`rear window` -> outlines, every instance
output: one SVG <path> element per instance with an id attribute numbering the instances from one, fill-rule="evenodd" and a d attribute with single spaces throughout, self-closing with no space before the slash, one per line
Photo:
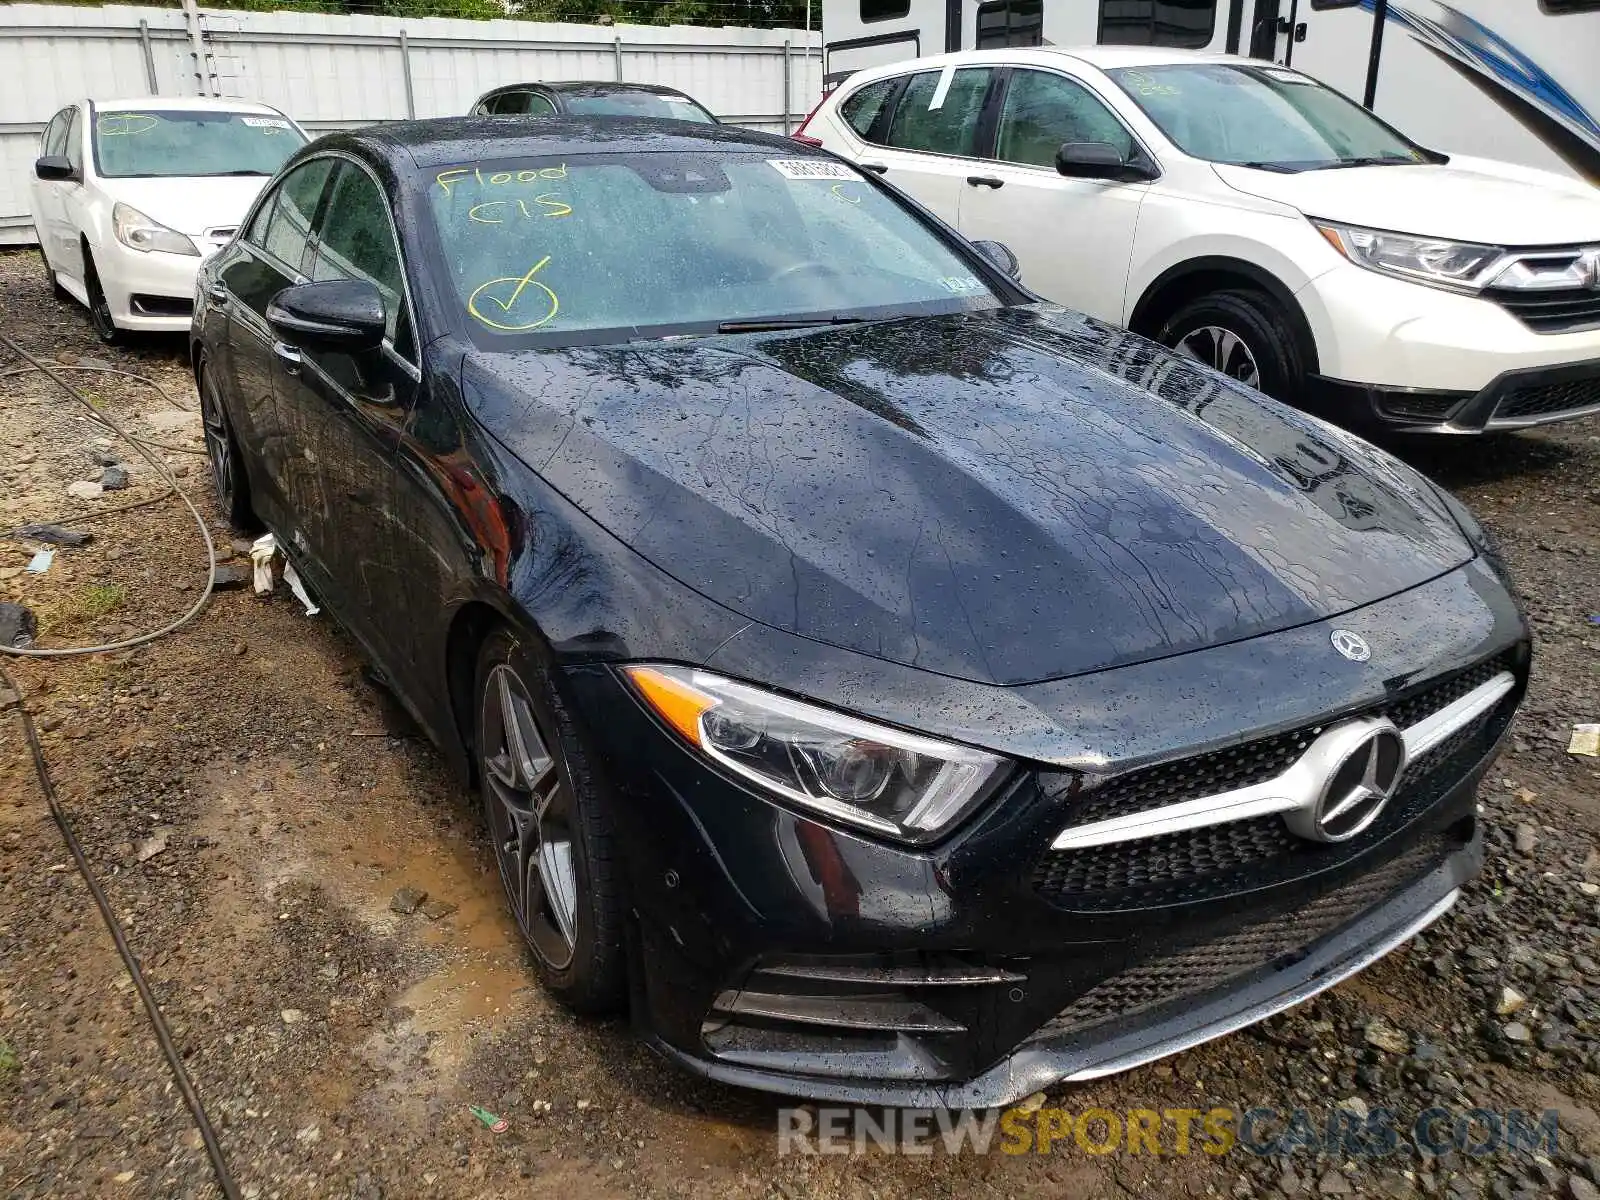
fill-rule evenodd
<path id="1" fill-rule="evenodd" d="M 883 111 L 886 104 L 898 79 L 889 79 L 867 85 L 842 101 L 839 108 L 840 116 L 858 135 L 865 139 Z"/>
<path id="2" fill-rule="evenodd" d="M 566 108 L 571 114 L 587 116 L 613 115 L 675 119 L 703 123 L 714 123 L 714 118 L 695 101 L 685 95 L 636 91 L 619 91 L 594 94 L 566 93 L 562 97 Z"/>
<path id="3" fill-rule="evenodd" d="M 528 338 L 598 342 L 661 335 L 678 330 L 714 331 L 719 322 L 826 315 L 887 316 L 957 311 L 1000 304 L 968 261 L 898 202 L 844 163 L 828 159 L 696 151 L 470 163 L 431 173 L 424 181 L 449 279 L 474 340 L 489 347 Z"/>
<path id="4" fill-rule="evenodd" d="M 305 138 L 287 119 L 273 114 L 151 109 L 96 112 L 91 139 L 98 173 L 104 177 L 186 177 L 240 175 L 272 176 L 295 151 L 305 144 Z"/>

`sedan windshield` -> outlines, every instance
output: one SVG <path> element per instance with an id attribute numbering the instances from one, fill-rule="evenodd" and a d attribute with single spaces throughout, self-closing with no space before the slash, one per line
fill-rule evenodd
<path id="1" fill-rule="evenodd" d="M 592 92 L 563 92 L 561 98 L 569 114 L 584 116 L 611 115 L 675 119 L 703 123 L 715 123 L 715 119 L 695 101 L 686 96 L 637 90 L 603 90 Z"/>
<path id="2" fill-rule="evenodd" d="M 1214 63 L 1199 63 L 1112 69 L 1106 72 L 1183 152 L 1208 161 L 1288 171 L 1354 166 L 1425 163 L 1437 160 L 1347 98 L 1298 73 L 1278 67 Z"/>
<path id="3" fill-rule="evenodd" d="M 97 172 L 104 177 L 183 177 L 274 174 L 284 161 L 306 142 L 303 136 L 287 119 L 266 114 L 174 110 L 100 111 L 93 127 L 93 145 Z"/>
<path id="4" fill-rule="evenodd" d="M 843 163 L 817 158 L 782 158 L 766 154 L 720 152 L 623 154 L 471 163 L 429 172 L 425 185 L 453 287 L 475 339 L 489 346 L 525 335 L 589 342 L 735 329 L 740 325 L 852 320 L 995 307 L 1001 303 L 968 261 L 893 199 Z"/>

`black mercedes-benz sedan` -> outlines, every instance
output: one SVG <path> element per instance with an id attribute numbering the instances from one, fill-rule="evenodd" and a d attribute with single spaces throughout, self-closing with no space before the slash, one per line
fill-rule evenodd
<path id="1" fill-rule="evenodd" d="M 880 179 L 793 142 L 723 126 L 552 117 L 511 133 L 495 118 L 402 123 L 317 140 L 265 189 L 237 239 L 201 267 L 192 349 L 217 492 L 233 521 L 262 523 L 479 795 L 510 904 L 547 988 L 580 1011 L 627 1005 L 645 1038 L 690 1070 L 733 1083 L 820 1098 L 966 1107 L 1001 1105 L 1053 1082 L 1111 1073 L 1240 1028 L 1355 973 L 1444 913 L 1481 862 L 1474 793 L 1522 696 L 1531 660 L 1527 629 L 1482 530 L 1459 504 L 1386 453 L 1129 333 L 1040 302 L 1007 276 L 1001 247 L 973 247 Z"/>

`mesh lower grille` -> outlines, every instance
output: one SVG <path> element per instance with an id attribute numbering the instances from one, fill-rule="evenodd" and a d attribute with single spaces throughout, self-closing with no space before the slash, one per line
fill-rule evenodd
<path id="1" fill-rule="evenodd" d="M 1546 416 L 1600 405 L 1600 376 L 1555 383 L 1524 387 L 1510 391 L 1499 403 L 1492 419 L 1523 419 L 1538 416 Z"/>
<path id="2" fill-rule="evenodd" d="M 1466 396 L 1456 393 L 1435 394 L 1391 392 L 1383 395 L 1382 402 L 1385 411 L 1392 416 L 1438 421 L 1446 419 L 1453 410 L 1461 405 Z"/>
<path id="3" fill-rule="evenodd" d="M 1417 879 L 1443 859 L 1450 847 L 1441 835 L 1426 840 L 1386 864 L 1313 901 L 1237 931 L 1133 966 L 1091 987 L 1041 1030 L 1045 1035 L 1077 1031 L 1108 1020 L 1120 1020 L 1169 1002 L 1207 991 L 1233 978 L 1266 966 L 1285 955 L 1305 949 Z"/>

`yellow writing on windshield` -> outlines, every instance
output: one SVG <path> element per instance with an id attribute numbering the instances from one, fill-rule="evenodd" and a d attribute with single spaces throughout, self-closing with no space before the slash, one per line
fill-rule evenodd
<path id="1" fill-rule="evenodd" d="M 533 198 L 535 204 L 548 211 L 529 208 L 525 200 L 498 200 L 481 202 L 468 210 L 468 220 L 484 224 L 506 224 L 506 209 L 513 208 L 525 218 L 558 218 L 570 215 L 574 209 L 554 193 L 546 193 Z"/>
<path id="2" fill-rule="evenodd" d="M 1161 83 L 1148 74 L 1136 71 L 1125 74 L 1126 81 L 1134 87 L 1140 96 L 1176 96 L 1181 94 L 1180 88 L 1174 84 Z"/>
<path id="3" fill-rule="evenodd" d="M 831 196 L 838 201 L 858 206 L 863 202 L 860 194 L 849 188 L 849 184 L 834 184 L 830 189 Z"/>
<path id="4" fill-rule="evenodd" d="M 156 128 L 160 123 L 159 119 L 149 114 L 128 113 L 105 114 L 99 117 L 96 127 L 99 134 L 104 137 L 142 134 Z"/>
<path id="5" fill-rule="evenodd" d="M 436 182 L 443 190 L 447 197 L 451 195 L 455 184 L 469 177 L 479 186 L 502 186 L 515 183 L 525 184 L 537 182 L 542 179 L 566 179 L 568 173 L 565 163 L 553 167 L 494 172 L 485 175 L 480 167 L 461 167 L 448 169 L 436 174 Z"/>
<path id="6" fill-rule="evenodd" d="M 487 281 L 474 289 L 468 299 L 467 308 L 470 315 L 488 328 L 505 332 L 523 332 L 535 329 L 550 321 L 559 311 L 559 301 L 555 291 L 533 277 L 550 262 L 551 256 L 547 255 L 521 277 L 501 277 Z"/>

